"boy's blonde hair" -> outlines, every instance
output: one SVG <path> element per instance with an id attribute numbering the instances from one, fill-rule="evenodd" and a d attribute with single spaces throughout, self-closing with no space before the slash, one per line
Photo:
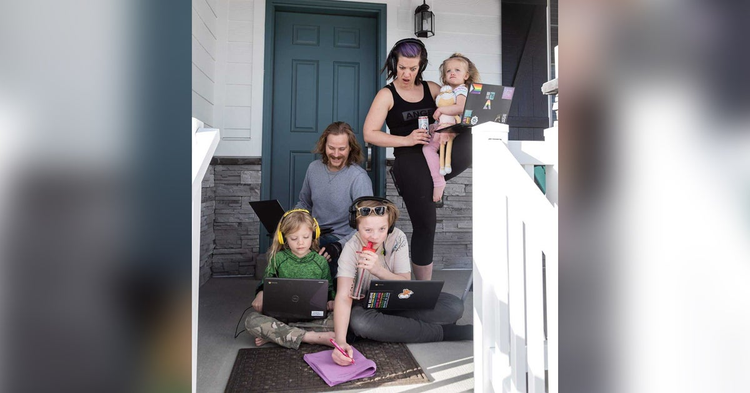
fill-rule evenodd
<path id="1" fill-rule="evenodd" d="M 316 233 L 317 222 L 307 210 L 303 209 L 296 209 L 286 213 L 277 226 L 277 228 L 272 237 L 272 243 L 267 253 L 267 257 L 268 263 L 273 263 L 274 256 L 281 250 L 289 247 L 287 242 L 281 243 L 279 239 L 284 239 L 287 234 L 295 232 L 304 227 L 308 227 L 312 232 L 312 236 L 311 249 L 317 252 L 319 249 Z"/>
<path id="2" fill-rule="evenodd" d="M 388 200 L 383 201 L 369 200 L 365 200 L 357 203 L 356 208 L 365 207 L 369 207 L 371 208 L 379 206 L 386 206 L 386 214 L 388 221 L 389 228 L 395 225 L 396 221 L 398 220 L 399 214 L 398 208 L 393 203 Z M 361 218 L 362 218 L 357 210 L 356 222 L 358 227 Z M 373 217 L 373 214 L 369 215 Z"/>
<path id="3" fill-rule="evenodd" d="M 467 86 L 473 83 L 480 82 L 480 78 L 479 73 L 476 67 L 473 62 L 463 55 L 459 53 L 453 53 L 450 57 L 443 61 L 439 68 L 440 76 L 441 74 L 441 81 L 442 85 L 446 85 L 447 81 L 445 77 L 445 67 L 447 62 L 451 60 L 457 60 L 463 62 L 467 67 L 467 71 L 468 77 L 465 83 Z"/>

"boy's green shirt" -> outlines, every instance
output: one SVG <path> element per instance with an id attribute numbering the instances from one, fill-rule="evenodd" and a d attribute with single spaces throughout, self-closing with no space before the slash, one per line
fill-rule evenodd
<path id="1" fill-rule="evenodd" d="M 322 256 L 312 250 L 307 254 L 301 258 L 296 256 L 289 249 L 285 249 L 278 252 L 268 264 L 264 273 L 264 278 L 272 277 L 304 279 L 324 279 L 328 280 L 329 294 L 329 300 L 335 299 L 335 292 L 333 282 L 327 260 Z"/>

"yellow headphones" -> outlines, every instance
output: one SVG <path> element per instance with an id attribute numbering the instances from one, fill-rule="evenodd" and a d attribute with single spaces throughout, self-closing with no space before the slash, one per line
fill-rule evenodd
<path id="1" fill-rule="evenodd" d="M 314 234 L 313 240 L 317 239 L 320 235 L 320 229 L 319 225 L 317 221 L 311 214 L 308 210 L 304 209 L 293 209 L 286 212 L 282 217 L 279 223 L 277 230 L 277 239 L 280 244 L 285 244 L 284 237 L 281 232 L 280 228 L 283 221 L 287 216 L 294 212 L 304 212 L 311 216 L 313 220 L 315 229 Z"/>

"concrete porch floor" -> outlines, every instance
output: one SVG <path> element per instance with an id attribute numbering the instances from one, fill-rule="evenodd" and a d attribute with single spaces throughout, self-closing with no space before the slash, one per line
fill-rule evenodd
<path id="1" fill-rule="evenodd" d="M 252 338 L 245 331 L 235 339 L 234 334 L 240 316 L 253 300 L 256 280 L 245 278 L 212 278 L 200 288 L 198 340 L 197 392 L 222 392 L 225 388 L 238 351 L 242 348 L 256 348 Z M 396 392 L 460 392 L 473 391 L 473 341 L 461 341 L 459 342 L 447 342 L 408 344 L 409 349 L 427 375 L 431 382 L 426 384 L 400 386 L 371 389 L 348 390 L 348 392 L 361 391 Z M 467 270 L 445 270 L 433 272 L 433 280 L 445 280 L 444 291 L 461 297 L 472 271 Z M 466 298 L 463 317 L 458 321 L 459 325 L 472 323 L 472 292 Z M 238 329 L 244 330 L 244 320 Z"/>

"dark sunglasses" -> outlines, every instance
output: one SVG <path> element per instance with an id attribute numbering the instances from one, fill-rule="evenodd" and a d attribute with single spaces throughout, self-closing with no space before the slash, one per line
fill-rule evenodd
<path id="1" fill-rule="evenodd" d="M 374 214 L 378 216 L 382 216 L 386 213 L 387 209 L 387 206 L 377 206 L 375 207 L 361 207 L 357 208 L 359 215 L 363 217 L 368 216 L 371 214 Z"/>

